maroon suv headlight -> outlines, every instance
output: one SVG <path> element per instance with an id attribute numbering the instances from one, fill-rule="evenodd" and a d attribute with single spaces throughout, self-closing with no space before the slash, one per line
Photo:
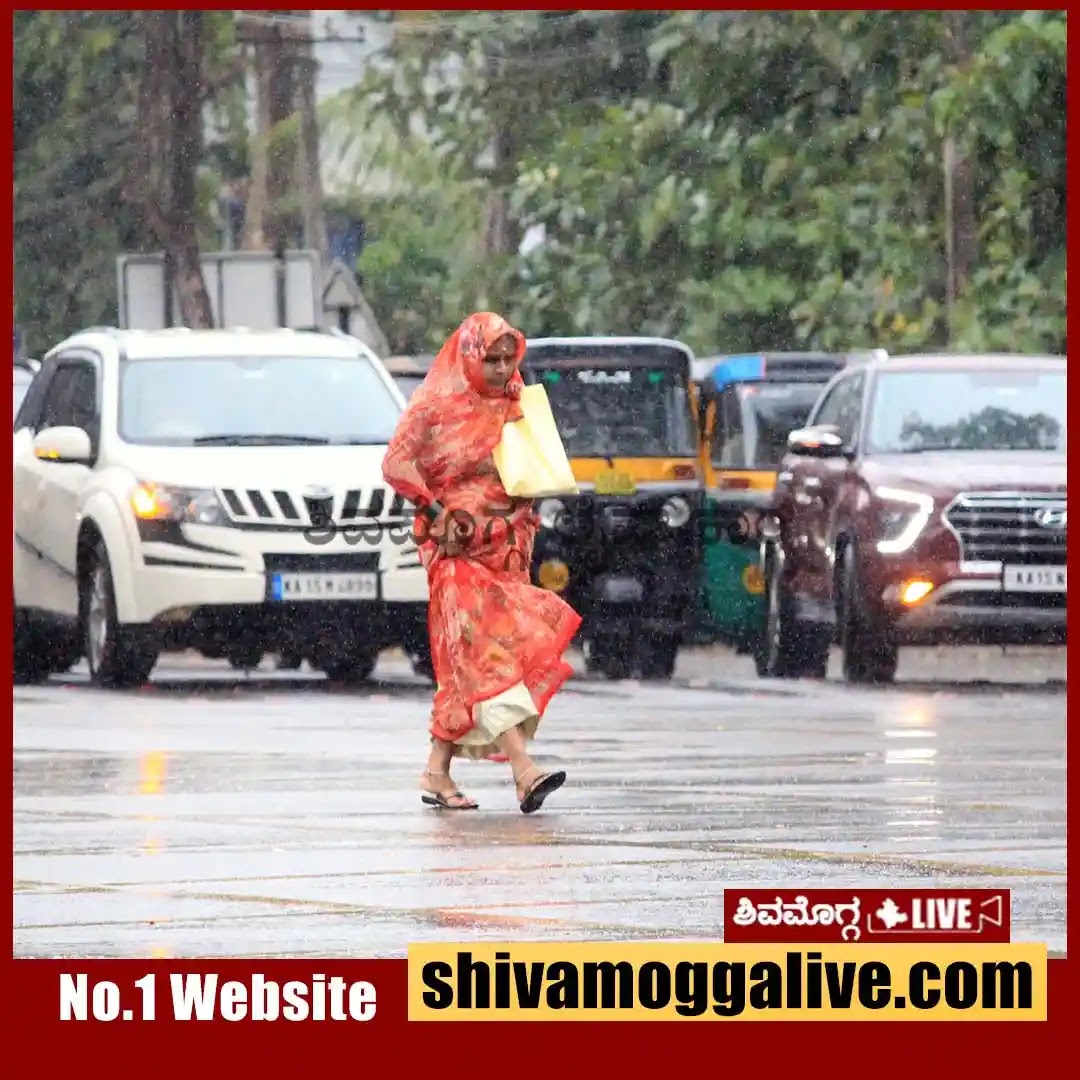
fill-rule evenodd
<path id="1" fill-rule="evenodd" d="M 877 551 L 883 554 L 900 554 L 910 549 L 925 528 L 934 510 L 934 499 L 925 493 L 884 486 L 874 488 L 874 494 L 882 503 L 879 519 L 882 531 L 876 542 Z"/>

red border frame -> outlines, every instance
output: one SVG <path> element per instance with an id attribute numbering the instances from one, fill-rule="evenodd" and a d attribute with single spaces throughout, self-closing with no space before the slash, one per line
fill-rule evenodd
<path id="1" fill-rule="evenodd" d="M 444 1026 L 406 1029 L 406 961 L 317 962 L 285 960 L 253 965 L 247 962 L 109 961 L 72 962 L 6 959 L 3 976 L 14 1008 L 15 1045 L 33 1054 L 35 1066 L 47 1074 L 52 1064 L 117 1074 L 150 1067 L 159 1077 L 189 1071 L 192 1060 L 212 1074 L 224 1071 L 235 1060 L 243 1070 L 268 1064 L 275 1076 L 288 1067 L 309 1071 L 325 1061 L 373 1075 L 403 1067 L 408 1074 L 527 1076 L 537 1071 L 611 1072 L 628 1066 L 636 1072 L 662 1059 L 665 1070 L 691 1064 L 698 1052 L 717 1070 L 746 1063 L 775 1074 L 784 1065 L 801 1071 L 818 1060 L 835 1075 L 871 1070 L 881 1076 L 902 1070 L 932 1075 L 959 1061 L 967 1072 L 1031 1069 L 1034 1056 L 1065 1047 L 1065 1035 L 1077 1007 L 1075 977 L 1067 960 L 1049 961 L 1049 1022 L 1035 1029 L 1005 1023 L 955 1024 L 929 1023 L 913 1038 L 907 1025 L 825 1025 L 802 1022 L 729 1027 L 721 1036 L 712 1025 L 685 1024 L 667 1041 L 668 1028 L 651 1025 L 574 1023 L 559 1027 L 498 1023 L 470 1029 L 462 1046 Z M 366 978 L 376 984 L 381 1006 L 371 1023 L 273 1024 L 228 1023 L 60 1024 L 57 1007 L 57 978 L 60 971 L 84 970 L 122 981 L 149 972 L 214 970 L 233 978 L 259 969 L 269 976 L 306 978 L 319 968 L 350 978 Z M 2 133 L 10 155 L 12 135 L 10 112 Z M 1067 73 L 1075 74 L 1075 48 L 1068 47 Z M 1018 4 L 969 4 L 971 8 L 1016 8 Z M 11 38 L 1 45 L 11 68 Z M 825 3 L 824 8 L 856 8 L 857 4 Z M 1069 124 L 1068 149 L 1076 142 Z"/>

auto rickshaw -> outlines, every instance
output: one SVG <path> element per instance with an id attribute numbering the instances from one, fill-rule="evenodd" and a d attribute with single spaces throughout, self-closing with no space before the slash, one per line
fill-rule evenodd
<path id="1" fill-rule="evenodd" d="M 531 568 L 536 584 L 562 594 L 584 619 L 579 635 L 589 670 L 611 678 L 670 678 L 700 595 L 701 536 L 699 522 L 704 493 L 697 462 L 698 451 L 691 377 L 692 351 L 676 340 L 644 337 L 585 337 L 530 339 L 522 366 L 525 382 L 543 384 L 581 493 L 537 501 L 541 524 Z"/>
<path id="2" fill-rule="evenodd" d="M 709 357 L 699 365 L 696 390 L 702 472 L 707 490 L 703 537 L 704 590 L 707 618 L 714 639 L 733 645 L 739 653 L 752 653 L 758 663 L 766 622 L 765 584 L 759 563 L 759 522 L 770 501 L 789 432 L 803 424 L 826 382 L 859 355 L 806 352 L 778 352 Z"/>

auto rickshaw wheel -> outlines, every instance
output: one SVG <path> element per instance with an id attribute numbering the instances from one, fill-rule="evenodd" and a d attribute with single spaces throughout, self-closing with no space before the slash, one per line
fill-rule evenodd
<path id="1" fill-rule="evenodd" d="M 628 678 L 632 672 L 631 657 L 632 648 L 629 644 L 614 637 L 595 637 L 587 642 L 585 653 L 586 670 L 590 673 L 599 674 L 612 681 L 616 681 Z"/>
<path id="2" fill-rule="evenodd" d="M 677 659 L 679 643 L 677 639 L 671 638 L 648 642 L 642 646 L 640 669 L 642 678 L 652 680 L 668 680 L 673 677 Z"/>

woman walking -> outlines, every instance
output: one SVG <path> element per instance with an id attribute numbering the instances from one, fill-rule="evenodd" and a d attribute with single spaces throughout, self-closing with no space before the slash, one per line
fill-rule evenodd
<path id="1" fill-rule="evenodd" d="M 429 631 L 437 686 L 432 713 L 430 755 L 421 781 L 424 803 L 450 809 L 476 809 L 478 804 L 458 790 L 449 773 L 453 757 L 486 758 L 501 752 L 509 761 L 522 813 L 533 813 L 565 781 L 565 772 L 544 773 L 533 762 L 526 749 L 551 698 L 573 671 L 562 656 L 580 626 L 580 616 L 556 594 L 533 586 L 529 575 L 538 521 L 530 500 L 509 497 L 491 457 L 506 424 L 522 417 L 518 400 L 523 384 L 519 370 L 526 346 L 525 337 L 495 313 L 483 312 L 470 315 L 441 348 L 423 384 L 413 394 L 390 443 L 382 468 L 388 485 L 418 507 L 415 529 L 429 582 Z"/>

